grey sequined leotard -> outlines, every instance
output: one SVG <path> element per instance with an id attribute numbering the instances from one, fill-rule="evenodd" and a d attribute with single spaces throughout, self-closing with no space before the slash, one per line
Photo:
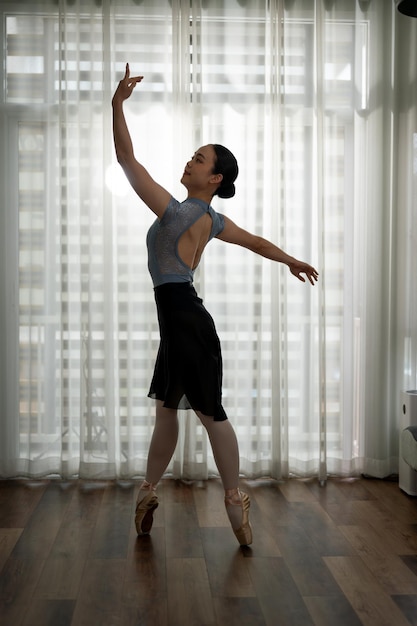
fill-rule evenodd
<path id="1" fill-rule="evenodd" d="M 202 200 L 190 198 L 181 203 L 172 197 L 161 220 L 156 220 L 149 229 L 147 237 L 148 257 L 148 267 L 155 287 L 165 283 L 193 282 L 194 270 L 187 266 L 181 259 L 178 253 L 178 243 L 183 233 L 187 231 L 204 213 L 208 213 L 212 220 L 212 228 L 210 233 L 209 240 L 217 236 L 224 229 L 224 217 Z"/>

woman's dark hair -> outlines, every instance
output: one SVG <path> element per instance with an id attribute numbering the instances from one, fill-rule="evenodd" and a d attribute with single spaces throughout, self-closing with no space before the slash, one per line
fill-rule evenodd
<path id="1" fill-rule="evenodd" d="M 232 198 L 235 194 L 235 188 L 234 181 L 236 180 L 239 171 L 237 161 L 233 154 L 225 147 L 219 144 L 212 144 L 216 155 L 216 160 L 213 173 L 216 174 L 222 174 L 223 178 L 214 195 L 217 195 L 221 198 Z"/>

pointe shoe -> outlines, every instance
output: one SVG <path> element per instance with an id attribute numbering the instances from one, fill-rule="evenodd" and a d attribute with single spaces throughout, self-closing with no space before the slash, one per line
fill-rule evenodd
<path id="1" fill-rule="evenodd" d="M 146 535 L 150 532 L 153 522 L 153 514 L 159 503 L 153 484 L 149 484 L 141 487 L 142 490 L 147 490 L 149 491 L 141 500 L 137 501 L 135 513 L 135 522 L 136 530 L 138 535 Z"/>
<path id="2" fill-rule="evenodd" d="M 250 497 L 247 494 L 238 490 L 226 491 L 225 500 L 226 508 L 228 505 L 239 506 L 242 508 L 242 521 L 241 526 L 237 529 L 232 528 L 239 543 L 242 546 L 250 545 L 252 542 L 252 529 L 249 520 Z"/>

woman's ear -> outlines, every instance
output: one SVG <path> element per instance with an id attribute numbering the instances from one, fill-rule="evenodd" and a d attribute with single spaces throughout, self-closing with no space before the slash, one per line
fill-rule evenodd
<path id="1" fill-rule="evenodd" d="M 210 178 L 209 182 L 212 183 L 219 185 L 223 179 L 223 175 L 219 173 L 220 174 L 213 174 Z"/>

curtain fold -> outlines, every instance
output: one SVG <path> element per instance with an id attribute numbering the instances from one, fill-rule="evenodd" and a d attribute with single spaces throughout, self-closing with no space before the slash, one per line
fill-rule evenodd
<path id="1" fill-rule="evenodd" d="M 128 478 L 144 475 L 155 409 L 147 394 L 159 338 L 152 286 L 147 270 L 145 236 L 153 218 L 127 184 L 116 161 L 112 145 L 110 100 L 127 63 L 145 77 L 125 106 L 137 157 L 158 181 L 180 199 L 184 196 L 179 180 L 183 166 L 200 144 L 222 143 L 234 151 L 240 166 L 236 196 L 230 200 L 214 199 L 213 206 L 245 228 L 277 243 L 292 255 L 317 265 L 321 279 L 314 288 L 300 283 L 284 268 L 236 247 L 213 240 L 196 275 L 196 287 L 215 320 L 222 344 L 224 363 L 224 405 L 240 440 L 241 472 L 248 477 L 316 476 L 324 483 L 328 474 L 386 476 L 398 470 L 399 390 L 417 387 L 416 264 L 417 61 L 417 21 L 396 14 L 393 2 L 278 0 L 244 2 L 236 0 L 158 0 L 48 1 L 32 3 L 23 1 L 1 10 L 4 59 L 0 84 L 1 197 L 0 342 L 0 476 Z M 186 479 L 204 479 L 217 472 L 205 432 L 193 412 L 181 412 L 180 440 L 167 473 Z"/>

